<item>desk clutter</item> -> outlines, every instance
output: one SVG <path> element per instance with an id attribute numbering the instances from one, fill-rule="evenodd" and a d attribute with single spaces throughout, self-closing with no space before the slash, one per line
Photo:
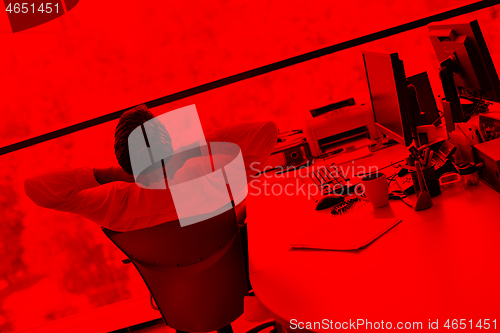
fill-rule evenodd
<path id="1" fill-rule="evenodd" d="M 417 148 L 413 146 L 409 147 L 407 153 L 407 158 L 379 168 L 377 172 L 358 176 L 346 175 L 338 165 L 330 164 L 321 167 L 311 168 L 309 174 L 310 182 L 316 186 L 318 190 L 316 210 L 329 208 L 331 214 L 334 218 L 327 224 L 310 233 L 303 234 L 290 242 L 290 246 L 294 249 L 306 249 L 340 251 L 349 251 L 362 249 L 373 242 L 403 220 L 399 218 L 376 218 L 371 214 L 364 214 L 369 211 L 391 207 L 376 203 L 383 196 L 387 196 L 389 200 L 401 200 L 415 211 L 427 210 L 433 206 L 432 198 L 442 194 L 454 191 L 462 191 L 477 186 L 479 178 L 478 171 L 482 168 L 481 164 L 471 163 L 455 164 L 453 156 L 457 148 L 449 141 L 440 139 Z M 377 199 L 364 188 L 365 195 L 360 195 L 361 190 L 357 187 L 374 181 L 383 182 L 388 185 L 382 190 L 381 186 L 376 186 L 375 191 Z M 394 167 L 394 174 L 387 172 L 387 176 L 379 170 Z M 416 198 L 409 199 L 409 194 L 416 194 Z M 391 190 L 387 187 L 396 179 Z M 405 184 L 401 187 L 401 178 Z M 357 163 L 364 164 L 363 159 Z M 367 204 L 370 208 L 364 211 Z"/>
<path id="2" fill-rule="evenodd" d="M 449 140 L 439 139 L 420 147 L 410 146 L 408 150 L 408 158 L 404 159 L 381 168 L 377 168 L 377 174 L 384 176 L 389 186 L 394 180 L 399 188 L 387 191 L 389 200 L 399 199 L 417 211 L 432 208 L 432 199 L 444 192 L 448 193 L 459 190 L 464 190 L 477 186 L 479 179 L 479 173 L 484 164 L 468 163 L 454 164 L 454 154 L 457 149 Z M 331 154 L 324 158 L 326 165 L 322 166 L 313 165 L 309 170 L 309 182 L 315 186 L 317 191 L 309 193 L 316 201 L 316 210 L 331 209 L 332 215 L 339 216 L 347 213 L 366 201 L 366 197 L 355 194 L 363 189 L 359 185 L 363 185 L 366 191 L 366 184 L 362 184 L 362 177 L 370 176 L 370 174 L 358 175 L 344 174 L 342 166 L 331 163 Z M 406 161 L 404 165 L 399 164 L 399 170 L 386 176 L 379 171 Z M 374 203 L 372 197 L 372 203 L 375 207 L 384 206 L 387 202 Z M 407 197 L 412 194 L 417 194 L 416 201 Z M 381 197 L 378 193 L 374 197 Z"/>
<path id="3" fill-rule="evenodd" d="M 355 187 L 360 181 L 356 178 L 351 179 L 343 173 L 341 169 L 335 166 L 326 167 L 315 169 L 317 170 L 312 169 L 310 175 L 312 180 L 315 184 L 322 195 L 339 194 L 343 195 L 353 193 Z"/>

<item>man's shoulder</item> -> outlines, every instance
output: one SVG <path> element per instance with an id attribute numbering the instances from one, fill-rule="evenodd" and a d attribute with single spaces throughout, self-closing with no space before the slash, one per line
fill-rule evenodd
<path id="1" fill-rule="evenodd" d="M 209 174 L 213 172 L 212 165 L 212 161 L 216 165 L 223 165 L 227 164 L 230 160 L 231 156 L 221 154 L 217 154 L 212 156 L 200 156 L 192 158 L 186 161 L 184 165 L 175 173 L 174 180 L 179 183 L 183 182 L 204 176 Z"/>

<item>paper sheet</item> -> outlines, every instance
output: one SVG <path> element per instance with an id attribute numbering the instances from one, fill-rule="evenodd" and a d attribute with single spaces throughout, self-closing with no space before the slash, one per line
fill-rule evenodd
<path id="1" fill-rule="evenodd" d="M 365 217 L 359 217 L 335 219 L 327 226 L 310 233 L 304 234 L 291 242 L 291 247 L 297 249 L 344 250 L 355 250 L 363 248 L 385 233 L 399 223 L 402 219 L 392 218 L 387 218 L 381 219 L 369 218 Z"/>

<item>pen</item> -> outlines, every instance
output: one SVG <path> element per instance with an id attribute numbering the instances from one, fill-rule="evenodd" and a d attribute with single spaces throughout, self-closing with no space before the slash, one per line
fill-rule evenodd
<path id="1" fill-rule="evenodd" d="M 429 154 L 429 148 L 426 148 L 424 151 L 423 166 L 426 166 L 428 162 Z"/>
<path id="2" fill-rule="evenodd" d="M 415 167 L 414 158 L 414 157 L 410 155 L 409 158 L 409 165 L 413 167 L 414 165 Z"/>
<path id="3" fill-rule="evenodd" d="M 434 153 L 433 149 L 432 151 L 431 149 L 429 153 L 428 163 L 430 163 L 432 160 Z"/>
<path id="4" fill-rule="evenodd" d="M 409 149 L 411 154 L 413 155 L 415 161 L 421 161 L 419 162 L 423 163 L 422 155 L 420 153 L 415 147 L 410 147 Z"/>
<path id="5" fill-rule="evenodd" d="M 423 192 L 427 192 L 427 190 L 424 178 L 422 173 L 421 166 L 420 162 L 417 161 L 415 164 L 416 169 L 416 173 L 420 190 L 420 194 Z"/>

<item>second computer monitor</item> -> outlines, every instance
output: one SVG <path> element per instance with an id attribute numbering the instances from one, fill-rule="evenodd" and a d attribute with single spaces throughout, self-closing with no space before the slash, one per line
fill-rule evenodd
<path id="1" fill-rule="evenodd" d="M 419 109 L 422 115 L 419 117 L 413 117 L 416 118 L 416 126 L 429 125 L 440 125 L 440 117 L 437 105 L 427 73 L 428 72 L 423 72 L 412 76 L 407 77 L 407 82 L 414 86 L 416 90 Z"/>
<path id="2" fill-rule="evenodd" d="M 408 146 L 413 142 L 412 135 L 410 117 L 410 108 L 407 95 L 407 85 L 403 63 L 399 58 L 397 53 L 389 54 L 369 52 L 363 52 L 363 57 L 370 95 L 375 124 L 378 130 L 390 138 Z"/>
<path id="3" fill-rule="evenodd" d="M 443 61 L 449 58 L 452 60 L 455 72 L 452 78 L 455 82 L 457 93 L 460 97 L 480 99 L 484 99 L 496 102 L 500 102 L 500 81 L 477 20 L 464 24 L 432 24 L 428 26 L 430 33 L 431 41 L 438 59 L 443 65 Z"/>

